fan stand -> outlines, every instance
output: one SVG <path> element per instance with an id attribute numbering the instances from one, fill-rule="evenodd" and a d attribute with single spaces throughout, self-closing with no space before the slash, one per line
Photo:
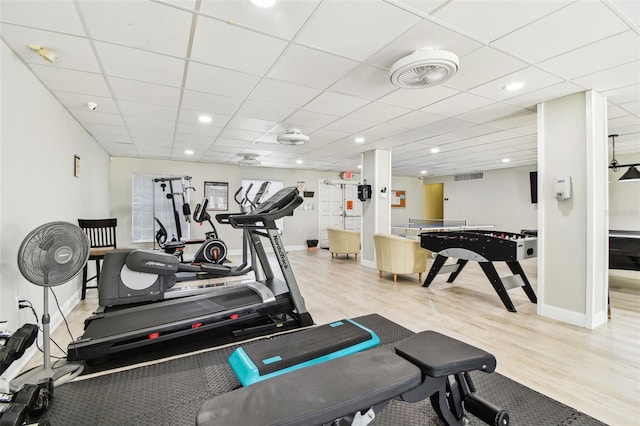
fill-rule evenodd
<path id="1" fill-rule="evenodd" d="M 74 379 L 80 375 L 84 369 L 84 365 L 80 363 L 66 363 L 54 369 L 51 365 L 50 344 L 50 319 L 48 303 L 49 297 L 48 293 L 49 287 L 43 286 L 44 296 L 43 303 L 44 311 L 42 316 L 43 332 L 43 351 L 44 365 L 39 366 L 25 372 L 15 377 L 10 383 L 10 388 L 13 393 L 17 391 L 27 384 L 37 384 L 43 380 L 51 378 L 56 386 L 66 383 Z"/>

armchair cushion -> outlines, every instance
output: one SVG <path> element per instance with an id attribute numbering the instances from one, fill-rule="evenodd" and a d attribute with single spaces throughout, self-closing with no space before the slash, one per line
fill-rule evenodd
<path id="1" fill-rule="evenodd" d="M 394 282 L 397 282 L 397 274 L 406 274 L 419 273 L 418 280 L 422 282 L 422 273 L 426 271 L 429 251 L 424 249 L 420 245 L 420 241 L 388 234 L 376 233 L 374 236 L 374 243 L 376 254 L 376 259 L 377 267 L 380 276 L 385 272 L 393 273 Z"/>
<path id="2" fill-rule="evenodd" d="M 332 256 L 340 254 L 347 254 L 347 258 L 352 252 L 357 260 L 357 256 L 360 252 L 360 232 L 358 231 L 347 230 L 335 228 L 327 228 L 327 231 L 329 243 L 329 251 L 331 252 Z"/>

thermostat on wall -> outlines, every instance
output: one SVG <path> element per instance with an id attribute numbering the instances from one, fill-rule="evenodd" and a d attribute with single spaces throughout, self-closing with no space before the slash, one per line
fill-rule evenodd
<path id="1" fill-rule="evenodd" d="M 561 176 L 555 178 L 554 183 L 554 192 L 556 200 L 566 200 L 571 198 L 571 180 L 570 176 Z"/>

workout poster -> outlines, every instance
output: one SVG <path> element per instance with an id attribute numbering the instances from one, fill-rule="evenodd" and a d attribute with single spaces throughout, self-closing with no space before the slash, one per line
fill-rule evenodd
<path id="1" fill-rule="evenodd" d="M 220 182 L 204 181 L 204 195 L 208 200 L 208 205 L 207 210 L 212 211 L 224 211 L 228 210 L 228 182 Z"/>

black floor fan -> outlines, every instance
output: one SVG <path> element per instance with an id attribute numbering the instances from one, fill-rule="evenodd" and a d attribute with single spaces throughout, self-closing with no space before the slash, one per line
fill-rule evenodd
<path id="1" fill-rule="evenodd" d="M 29 233 L 20 246 L 17 259 L 19 270 L 28 281 L 44 288 L 44 296 L 42 322 L 43 332 L 43 349 L 44 365 L 32 369 L 14 378 L 9 386 L 14 390 L 18 390 L 25 384 L 36 384 L 50 377 L 55 383 L 59 379 L 66 382 L 78 376 L 83 371 L 83 365 L 76 363 L 68 363 L 52 368 L 50 349 L 50 319 L 48 305 L 49 287 L 57 286 L 68 282 L 81 271 L 89 258 L 90 244 L 89 239 L 82 229 L 75 225 L 67 222 L 51 222 L 40 226 Z"/>

